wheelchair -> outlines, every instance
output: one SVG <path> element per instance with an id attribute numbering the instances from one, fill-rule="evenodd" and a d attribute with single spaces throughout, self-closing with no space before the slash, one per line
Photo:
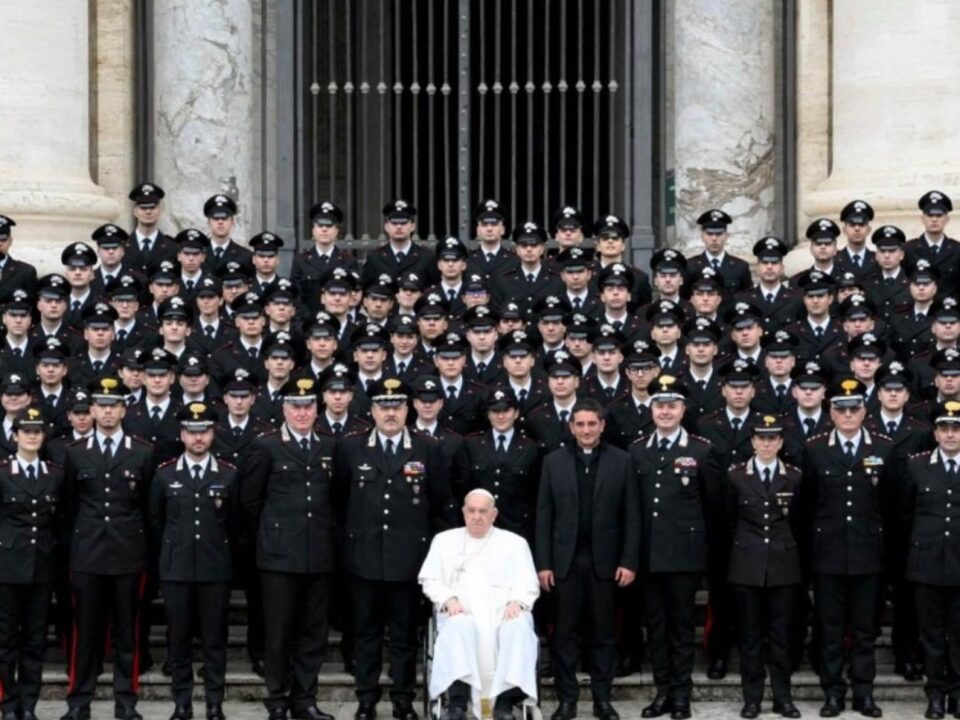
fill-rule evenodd
<path id="1" fill-rule="evenodd" d="M 436 613 L 432 611 L 422 634 L 423 702 L 423 719 L 428 720 L 439 720 L 444 710 L 446 699 L 445 694 L 435 698 L 431 698 L 429 692 L 429 681 L 431 674 L 433 662 L 433 652 L 438 632 L 438 627 Z M 537 690 L 537 700 L 526 696 L 520 706 L 522 713 L 520 720 L 544 720 L 539 703 L 541 695 L 540 657 L 538 648 L 536 680 Z M 483 717 L 492 716 L 492 706 L 493 698 L 489 698 L 491 705 L 488 713 L 482 713 Z"/>

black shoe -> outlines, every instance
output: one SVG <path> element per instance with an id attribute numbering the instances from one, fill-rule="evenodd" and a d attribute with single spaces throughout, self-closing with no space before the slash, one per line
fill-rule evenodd
<path id="1" fill-rule="evenodd" d="M 761 711 L 761 707 L 759 703 L 745 703 L 740 713 L 740 717 L 750 720 L 757 718 Z"/>
<path id="2" fill-rule="evenodd" d="M 773 702 L 773 712 L 787 718 L 800 718 L 801 714 L 798 708 L 790 701 L 781 702 Z"/>
<path id="3" fill-rule="evenodd" d="M 81 707 L 70 708 L 59 720 L 89 720 L 91 716 L 89 706 L 85 706 Z"/>
<path id="4" fill-rule="evenodd" d="M 138 712 L 134 706 L 123 706 L 115 705 L 114 718 L 117 720 L 143 720 L 142 715 Z"/>
<path id="5" fill-rule="evenodd" d="M 953 715 L 954 718 L 960 718 L 960 702 L 956 699 L 952 698 L 948 698 L 946 706 L 947 712 Z"/>
<path id="6" fill-rule="evenodd" d="M 268 713 L 268 720 L 287 720 L 287 713 L 285 709 L 281 707 L 275 707 L 277 708 L 270 709 Z"/>
<path id="7" fill-rule="evenodd" d="M 945 708 L 943 698 L 930 698 L 924 717 L 930 720 L 942 720 L 945 715 Z"/>
<path id="8" fill-rule="evenodd" d="M 31 710 L 22 710 L 20 716 L 20 720 L 38 720 L 34 710 L 30 709 Z"/>
<path id="9" fill-rule="evenodd" d="M 651 703 L 643 709 L 641 714 L 643 718 L 657 718 L 671 712 L 672 708 L 672 703 L 669 698 L 665 696 L 657 695 Z"/>
<path id="10" fill-rule="evenodd" d="M 321 710 L 315 705 L 300 709 L 296 709 L 291 712 L 291 717 L 300 720 L 334 720 L 334 716 Z"/>
<path id="11" fill-rule="evenodd" d="M 568 701 L 561 701 L 556 709 L 551 716 L 551 720 L 570 720 L 577 717 L 577 706 L 576 702 Z"/>
<path id="12" fill-rule="evenodd" d="M 837 717 L 843 712 L 845 708 L 843 700 L 833 696 L 828 696 L 825 701 L 819 712 L 820 717 Z"/>
<path id="13" fill-rule="evenodd" d="M 691 718 L 691 710 L 689 702 L 685 702 L 681 703 L 674 703 L 670 716 L 672 720 L 686 720 Z"/>
<path id="14" fill-rule="evenodd" d="M 595 701 L 593 705 L 593 715 L 601 720 L 619 720 L 620 716 L 609 701 Z"/>
<path id="15" fill-rule="evenodd" d="M 225 720 L 225 716 L 222 707 L 222 703 L 211 703 L 206 706 L 206 720 Z"/>
<path id="16" fill-rule="evenodd" d="M 261 678 L 265 678 L 265 664 L 264 660 L 259 658 L 251 661 L 251 671 L 256 675 Z"/>
<path id="17" fill-rule="evenodd" d="M 882 709 L 876 705 L 871 695 L 867 695 L 862 698 L 855 698 L 852 704 L 852 709 L 865 717 L 878 718 L 882 716 Z"/>
<path id="18" fill-rule="evenodd" d="M 913 682 L 923 680 L 923 675 L 922 668 L 915 662 L 911 660 L 907 660 L 895 663 L 895 672 L 903 677 L 905 680 Z"/>
<path id="19" fill-rule="evenodd" d="M 172 667 L 169 659 L 165 659 L 161 666 L 161 673 L 166 677 L 172 677 Z"/>
<path id="20" fill-rule="evenodd" d="M 354 716 L 354 720 L 375 720 L 377 714 L 376 707 L 376 703 L 372 702 L 360 702 Z"/>
<path id="21" fill-rule="evenodd" d="M 709 679 L 716 680 L 723 679 L 727 673 L 727 661 L 724 659 L 716 659 L 711 661 L 706 674 Z"/>
<path id="22" fill-rule="evenodd" d="M 397 720 L 419 720 L 419 716 L 411 703 L 407 702 L 401 703 L 394 703 L 392 715 Z"/>
<path id="23" fill-rule="evenodd" d="M 193 718 L 193 710 L 191 705 L 181 705 L 175 707 L 174 713 L 170 716 L 170 720 L 189 720 Z"/>

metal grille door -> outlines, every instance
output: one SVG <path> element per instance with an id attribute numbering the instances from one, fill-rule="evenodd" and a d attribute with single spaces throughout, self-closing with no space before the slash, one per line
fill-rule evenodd
<path id="1" fill-rule="evenodd" d="M 589 218 L 608 211 L 622 211 L 624 111 L 620 86 L 625 55 L 623 34 L 629 0 L 319 0 L 301 3 L 303 40 L 303 165 L 301 194 L 304 212 L 315 199 L 331 198 L 347 211 L 347 240 L 362 246 L 382 236 L 380 208 L 389 197 L 404 197 L 418 206 L 418 236 L 431 239 L 450 233 L 467 239 L 473 236 L 473 209 L 482 198 L 495 197 L 508 206 L 511 222 L 533 219 L 547 224 L 551 213 L 565 203 L 577 204 Z"/>

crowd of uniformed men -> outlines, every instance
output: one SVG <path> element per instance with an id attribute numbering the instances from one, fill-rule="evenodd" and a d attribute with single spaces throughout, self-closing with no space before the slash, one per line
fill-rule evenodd
<path id="1" fill-rule="evenodd" d="M 312 247 L 295 255 L 288 277 L 279 273 L 281 237 L 264 231 L 242 244 L 232 237 L 235 201 L 217 194 L 203 205 L 208 227 L 167 236 L 157 227 L 164 191 L 146 182 L 129 193 L 137 226 L 129 233 L 110 223 L 62 251 L 63 272 L 40 277 L 11 250 L 16 222 L 0 215 L 0 299 L 2 303 L 0 477 L 0 706 L 3 720 L 34 720 L 50 616 L 61 635 L 69 662 L 68 720 L 89 718 L 109 620 L 116 718 L 137 720 L 137 676 L 150 666 L 148 603 L 162 595 L 176 720 L 192 717 L 194 639 L 202 646 L 207 719 L 221 720 L 230 586 L 246 590 L 249 658 L 267 684 L 269 718 L 330 719 L 315 703 L 330 616 L 341 629 L 344 660 L 356 677 L 357 720 L 374 719 L 386 631 L 394 718 L 412 720 L 420 594 L 415 578 L 433 533 L 455 522 L 464 493 L 479 486 L 496 496 L 500 525 L 531 541 L 545 591 L 567 574 L 548 547 L 565 547 L 596 570 L 560 602 L 591 605 L 582 625 L 544 596 L 536 607 L 538 630 L 552 642 L 560 720 L 575 717 L 577 647 L 586 647 L 597 716 L 611 720 L 610 678 L 638 670 L 642 653 L 652 664 L 657 694 L 642 716 L 689 717 L 697 589 L 709 589 L 705 639 L 712 679 L 725 676 L 731 648 L 739 646 L 745 718 L 758 715 L 768 666 L 777 713 L 796 718 L 789 678 L 807 646 L 824 691 L 823 717 L 842 713 L 849 692 L 855 710 L 871 718 L 882 714 L 873 697 L 875 642 L 884 608 L 891 606 L 896 671 L 926 684 L 928 717 L 960 716 L 960 526 L 960 397 L 960 244 L 944 234 L 952 203 L 944 192 L 930 191 L 918 201 L 925 233 L 909 241 L 897 226 L 872 227 L 873 209 L 860 199 L 808 226 L 813 268 L 787 280 L 782 239 L 764 236 L 752 247 L 757 270 L 725 249 L 731 217 L 715 209 L 698 218 L 704 250 L 691 258 L 669 248 L 654 253 L 648 272 L 627 262 L 629 225 L 613 214 L 589 224 L 573 206 L 558 210 L 549 229 L 528 221 L 508 229 L 504 208 L 491 199 L 476 210 L 476 247 L 450 237 L 430 249 L 415 240 L 416 209 L 400 199 L 383 207 L 386 241 L 361 263 L 337 244 L 345 216 L 331 201 L 311 209 Z M 611 507 L 581 450 L 570 486 L 537 482 L 547 455 L 576 449 L 571 423 L 581 411 L 602 423 L 602 442 L 636 478 Z M 547 522 L 554 506 L 574 502 L 573 530 Z M 589 519 L 599 512 L 619 514 L 608 528 Z M 616 591 L 601 568 L 618 565 Z"/>

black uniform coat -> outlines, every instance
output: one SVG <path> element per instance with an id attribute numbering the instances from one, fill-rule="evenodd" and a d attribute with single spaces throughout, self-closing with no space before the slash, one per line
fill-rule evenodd
<path id="1" fill-rule="evenodd" d="M 176 457 L 184 450 L 180 439 L 181 425 L 176 416 L 182 406 L 179 402 L 171 396 L 165 411 L 160 417 L 160 421 L 155 424 L 147 407 L 145 395 L 141 400 L 128 408 L 122 422 L 124 432 L 147 441 L 153 446 L 155 462 L 160 465 Z"/>
<path id="2" fill-rule="evenodd" d="M 802 474 L 799 468 L 778 461 L 768 489 L 756 469 L 755 463 L 751 460 L 731 467 L 727 475 L 727 516 L 732 528 L 732 545 L 729 560 L 728 581 L 736 584 L 761 587 L 771 587 L 800 583 L 802 578 L 799 553 L 793 527 L 798 490 Z"/>
<path id="3" fill-rule="evenodd" d="M 399 447 L 391 457 L 380 446 L 375 428 L 368 434 L 353 435 L 338 442 L 334 462 L 337 492 L 346 508 L 344 527 L 344 560 L 347 571 L 352 575 L 369 580 L 410 582 L 415 581 L 434 533 L 451 525 L 451 492 L 447 460 L 443 458 L 439 444 L 422 434 L 404 429 Z"/>
<path id="4" fill-rule="evenodd" d="M 564 285 L 558 273 L 546 265 L 542 265 L 540 271 L 533 282 L 529 282 L 522 267 L 515 268 L 506 272 L 503 276 L 495 277 L 491 283 L 493 299 L 499 304 L 511 301 L 517 303 L 524 311 L 529 312 L 538 301 L 551 295 L 559 297 L 564 290 Z"/>
<path id="5" fill-rule="evenodd" d="M 720 469 L 707 441 L 682 429 L 674 445 L 663 452 L 658 449 L 656 432 L 633 443 L 628 450 L 634 462 L 640 491 L 643 531 L 641 569 L 652 573 L 702 572 L 706 570 L 707 544 L 705 505 L 710 502 L 714 507 L 723 500 L 717 481 Z"/>
<path id="6" fill-rule="evenodd" d="M 594 451 L 599 453 L 594 481 L 592 528 L 592 557 L 594 573 L 598 579 L 612 579 L 619 566 L 636 572 L 639 568 L 640 532 L 639 501 L 633 462 L 627 452 L 602 442 Z M 573 446 L 554 451 L 543 460 L 537 503 L 535 557 L 537 571 L 552 570 L 557 579 L 564 579 L 570 570 L 578 542 L 579 513 L 578 480 Z"/>
<path id="7" fill-rule="evenodd" d="M 254 440 L 262 434 L 272 432 L 275 428 L 267 422 L 253 416 L 249 416 L 247 423 L 239 434 L 233 432 L 225 411 L 214 427 L 214 443 L 211 450 L 213 455 L 228 462 L 245 473 L 247 466 L 247 458 Z"/>
<path id="8" fill-rule="evenodd" d="M 150 487 L 148 516 L 151 529 L 159 551 L 158 576 L 161 581 L 206 583 L 231 581 L 232 573 L 231 543 L 238 506 L 236 468 L 211 456 L 207 468 L 199 482 L 195 478 L 189 460 L 183 455 L 158 467 Z"/>
<path id="9" fill-rule="evenodd" d="M 721 292 L 723 296 L 723 301 L 721 307 L 725 307 L 731 303 L 736 294 L 749 290 L 753 284 L 749 264 L 744 260 L 733 255 L 727 249 L 724 253 L 717 275 L 722 282 Z M 688 286 L 698 276 L 705 267 L 712 267 L 710 260 L 705 253 L 701 253 L 688 259 L 685 274 L 685 282 Z"/>
<path id="10" fill-rule="evenodd" d="M 812 566 L 815 573 L 851 576 L 880 573 L 884 548 L 884 516 L 893 491 L 895 466 L 891 442 L 885 436 L 871 433 L 864 429 L 854 459 L 850 462 L 845 456 L 842 438 L 836 430 L 810 439 L 807 444 L 802 491 L 803 512 L 812 519 Z"/>
<path id="11" fill-rule="evenodd" d="M 513 248 L 501 243 L 496 253 L 493 253 L 493 258 L 488 260 L 483 245 L 478 243 L 477 247 L 468 254 L 467 261 L 467 273 L 478 273 L 488 280 L 492 277 L 501 276 L 520 266 L 520 261 Z"/>
<path id="12" fill-rule="evenodd" d="M 63 470 L 56 464 L 40 461 L 38 478 L 30 482 L 15 458 L 11 458 L 0 463 L 0 584 L 34 584 L 53 583 L 56 578 L 55 548 L 60 534 L 59 524 L 62 518 Z"/>
<path id="13" fill-rule="evenodd" d="M 71 569 L 77 572 L 105 575 L 133 574 L 143 571 L 146 555 L 146 528 L 145 511 L 148 491 L 155 466 L 152 447 L 145 441 L 125 434 L 109 460 L 102 454 L 94 434 L 89 438 L 69 444 L 65 460 L 65 486 L 72 518 Z"/>
<path id="14" fill-rule="evenodd" d="M 939 448 L 930 452 L 915 455 L 908 461 L 905 487 L 901 502 L 906 526 L 910 528 L 906 575 L 907 580 L 919 583 L 943 586 L 960 586 L 960 539 L 955 526 L 960 523 L 960 504 L 956 501 L 960 493 L 960 472 L 952 478 L 947 472 Z"/>
<path id="15" fill-rule="evenodd" d="M 866 248 L 860 253 L 861 257 L 861 263 L 859 266 L 855 265 L 848 247 L 844 247 L 838 251 L 834 259 L 834 266 L 840 274 L 847 272 L 851 272 L 860 280 L 873 273 L 879 269 L 875 256 L 875 252 Z"/>
<path id="16" fill-rule="evenodd" d="M 957 287 L 957 282 L 955 277 L 957 268 L 960 263 L 960 242 L 952 238 L 945 236 L 941 239 L 939 252 L 934 253 L 924 234 L 909 240 L 904 246 L 904 257 L 903 266 L 909 273 L 914 268 L 918 260 L 922 258 L 928 260 L 931 265 L 940 271 L 940 279 L 938 286 L 940 296 L 952 295 Z"/>
<path id="17" fill-rule="evenodd" d="M 211 243 L 207 251 L 202 267 L 204 273 L 212 275 L 215 275 L 217 270 L 230 261 L 234 261 L 247 266 L 252 265 L 252 253 L 250 249 L 239 244 L 231 238 L 227 243 L 220 258 L 216 259 L 215 246 Z"/>
<path id="18" fill-rule="evenodd" d="M 132 230 L 126 248 L 123 261 L 143 274 L 147 274 L 151 265 L 157 264 L 163 260 L 176 261 L 179 247 L 173 238 L 159 231 L 148 252 L 144 253 L 141 248 L 140 239 L 137 235 L 136 230 Z"/>
<path id="19" fill-rule="evenodd" d="M 878 316 L 888 323 L 891 316 L 898 308 L 913 303 L 909 290 L 909 281 L 907 275 L 903 270 L 899 270 L 898 275 L 888 281 L 878 268 L 874 273 L 862 279 L 865 295 L 875 306 Z"/>
<path id="20" fill-rule="evenodd" d="M 484 411 L 484 400 L 486 393 L 485 387 L 474 381 L 470 381 L 464 375 L 459 392 L 454 399 L 446 396 L 446 382 L 440 377 L 437 381 L 444 393 L 444 402 L 438 418 L 439 424 L 461 435 L 465 435 L 478 430 L 486 425 L 486 419 Z"/>
<path id="21" fill-rule="evenodd" d="M 364 285 L 383 274 L 395 277 L 412 272 L 417 274 L 422 280 L 425 286 L 429 286 L 439 282 L 439 274 L 434 253 L 417 242 L 412 240 L 402 261 L 398 262 L 389 242 L 368 252 L 362 275 Z"/>
<path id="22" fill-rule="evenodd" d="M 467 492 L 479 488 L 487 489 L 496 498 L 498 511 L 496 525 L 532 540 L 539 471 L 537 444 L 514 428 L 513 435 L 503 458 L 497 456 L 495 438 L 498 433 L 494 430 L 474 433 L 464 438 L 457 459 L 457 472 L 452 476 L 456 503 L 460 506 Z"/>
<path id="23" fill-rule="evenodd" d="M 37 284 L 37 271 L 33 265 L 7 256 L 6 261 L 0 269 L 0 297 L 7 297 L 16 289 L 22 289 L 31 295 L 35 295 Z"/>
<path id="24" fill-rule="evenodd" d="M 240 496 L 247 527 L 257 533 L 257 565 L 262 570 L 300 574 L 331 573 L 334 566 L 333 538 L 335 517 L 332 501 L 332 461 L 335 443 L 331 438 L 311 434 L 309 456 L 305 454 L 285 425 L 279 429 L 255 439 L 249 455 L 246 470 L 240 480 Z"/>
<path id="25" fill-rule="evenodd" d="M 631 391 L 627 391 L 614 399 L 606 408 L 606 425 L 604 434 L 605 439 L 620 448 L 625 450 L 629 448 L 630 444 L 653 429 L 653 420 L 649 405 L 638 405 Z"/>
<path id="26" fill-rule="evenodd" d="M 296 255 L 293 260 L 290 275 L 290 279 L 300 296 L 307 304 L 312 315 L 319 309 L 319 298 L 321 287 L 319 280 L 327 273 L 338 267 L 350 270 L 358 269 L 357 261 L 352 255 L 336 246 L 332 248 L 329 258 L 320 255 L 314 246 Z"/>

